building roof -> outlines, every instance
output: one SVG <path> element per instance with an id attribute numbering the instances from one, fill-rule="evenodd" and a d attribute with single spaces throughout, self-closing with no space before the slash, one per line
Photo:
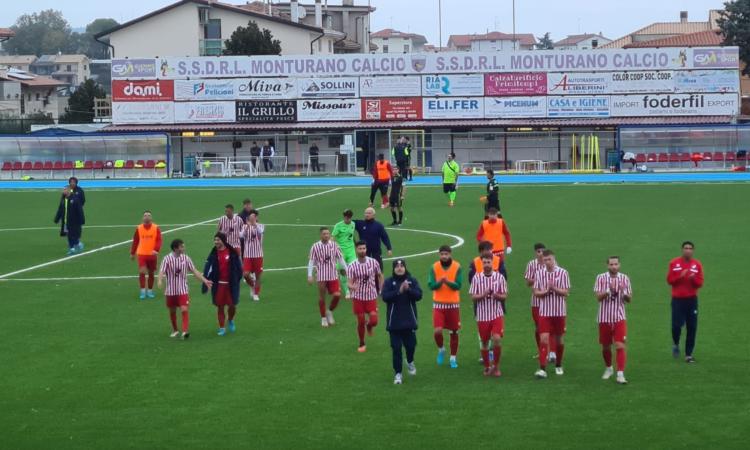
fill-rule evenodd
<path id="1" fill-rule="evenodd" d="M 81 63 L 85 62 L 89 59 L 86 55 L 80 54 L 61 54 L 59 55 L 53 55 L 53 60 L 57 63 Z"/>
<path id="2" fill-rule="evenodd" d="M 330 10 L 361 10 L 373 12 L 377 9 L 369 5 L 360 5 L 326 4 L 323 9 L 327 8 Z M 277 7 L 286 9 L 290 8 L 290 2 L 281 2 L 272 4 L 275 9 Z M 302 6 L 306 8 L 311 8 L 313 9 L 307 12 L 310 13 L 310 11 L 314 11 L 315 3 L 306 3 L 299 2 L 299 6 Z"/>
<path id="3" fill-rule="evenodd" d="M 521 45 L 534 46 L 537 42 L 535 37 L 533 34 L 525 33 L 516 33 L 516 35 L 495 31 L 483 34 L 470 35 L 469 41 L 499 40 L 517 40 Z"/>
<path id="4" fill-rule="evenodd" d="M 423 44 L 427 42 L 427 39 L 423 35 L 412 33 L 407 33 L 396 30 L 389 28 L 387 28 L 370 34 L 370 38 L 382 38 L 380 39 L 395 38 L 410 39 L 416 43 L 421 43 Z"/>
<path id="5" fill-rule="evenodd" d="M 471 39 L 472 35 L 468 34 L 458 34 L 456 35 L 450 35 L 448 41 L 448 46 L 457 48 L 464 47 L 470 47 L 471 43 Z"/>
<path id="6" fill-rule="evenodd" d="M 38 59 L 35 55 L 7 55 L 5 56 L 0 56 L 0 65 L 27 65 L 32 63 Z"/>
<path id="7" fill-rule="evenodd" d="M 301 23 L 297 23 L 278 17 L 260 13 L 244 7 L 227 4 L 210 0 L 182 0 L 151 12 L 147 14 L 96 34 L 94 37 L 98 39 L 156 16 L 169 11 L 174 8 L 188 4 L 193 4 L 220 9 L 278 23 L 285 25 L 304 29 L 320 33 L 324 33 L 321 28 L 308 25 Z"/>
<path id="8" fill-rule="evenodd" d="M 717 28 L 716 21 L 720 16 L 720 11 L 710 9 L 708 21 L 696 22 L 683 21 L 673 22 L 658 22 L 648 25 L 629 34 L 604 45 L 601 45 L 597 48 L 604 49 L 623 48 L 627 45 L 639 42 L 633 37 L 640 35 L 648 36 L 661 35 L 665 38 L 677 35 L 689 34 L 716 29 Z M 656 38 L 661 40 L 661 37 Z"/>
<path id="9" fill-rule="evenodd" d="M 15 32 L 12 29 L 8 28 L 0 28 L 0 38 L 10 38 L 14 36 L 15 36 Z"/>
<path id="10" fill-rule="evenodd" d="M 667 47 L 710 47 L 722 45 L 724 40 L 720 30 L 708 30 L 695 33 L 684 34 L 661 39 L 652 40 L 648 41 L 634 42 L 623 47 L 625 48 L 644 48 Z"/>
<path id="11" fill-rule="evenodd" d="M 23 73 L 24 77 L 20 78 L 14 76 L 14 72 L 8 72 L 3 75 L 0 75 L 0 80 L 19 82 L 21 85 L 29 87 L 49 87 L 66 86 L 67 84 L 50 77 L 34 75 Z"/>
<path id="12" fill-rule="evenodd" d="M 609 41 L 610 39 L 605 37 L 600 34 L 577 34 L 575 35 L 569 35 L 565 38 L 559 41 L 554 43 L 555 46 L 564 46 L 575 45 L 585 40 L 592 38 L 601 38 Z"/>

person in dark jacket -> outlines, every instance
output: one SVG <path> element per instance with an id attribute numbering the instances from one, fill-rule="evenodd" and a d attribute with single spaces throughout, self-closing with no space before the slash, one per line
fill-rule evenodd
<path id="1" fill-rule="evenodd" d="M 369 206 L 364 213 L 365 220 L 354 220 L 355 228 L 358 234 L 360 240 L 366 241 L 367 247 L 367 256 L 377 260 L 382 270 L 383 269 L 381 242 L 386 246 L 388 256 L 392 256 L 392 248 L 390 240 L 384 226 L 375 220 L 375 209 Z"/>
<path id="2" fill-rule="evenodd" d="M 416 330 L 418 326 L 416 302 L 422 299 L 422 291 L 416 279 L 411 276 L 407 270 L 405 260 L 399 258 L 393 262 L 393 275 L 384 282 L 382 293 L 382 299 L 387 305 L 387 329 L 389 333 L 393 359 L 393 368 L 395 373 L 394 384 L 401 384 L 403 379 L 402 374 L 403 365 L 402 346 L 406 351 L 407 368 L 410 375 L 416 375 L 416 368 L 414 362 L 414 356 L 416 345 Z"/>
<path id="3" fill-rule="evenodd" d="M 272 159 L 275 155 L 275 149 L 273 145 L 270 140 L 266 140 L 261 150 L 262 160 L 265 172 L 270 172 L 274 170 L 273 159 Z"/>
<path id="4" fill-rule="evenodd" d="M 63 190 L 56 215 L 54 219 L 54 223 L 60 223 L 61 227 L 60 236 L 66 236 L 68 240 L 68 245 L 69 249 L 67 254 L 70 255 L 80 252 L 84 249 L 84 245 L 80 240 L 82 233 L 82 228 L 85 223 L 85 217 L 83 208 L 85 203 L 85 196 L 84 192 L 78 185 L 78 179 L 75 177 L 70 177 L 68 185 Z"/>
<path id="5" fill-rule="evenodd" d="M 243 277 L 242 263 L 238 254 L 229 246 L 225 233 L 217 232 L 214 238 L 214 248 L 208 256 L 203 273 L 204 277 L 212 282 L 211 292 L 213 304 L 217 307 L 217 313 L 219 325 L 218 335 L 223 337 L 226 333 L 225 322 L 225 307 L 228 307 L 228 328 L 230 332 L 236 331 L 234 320 L 236 313 L 236 307 L 239 301 L 241 281 Z M 208 289 L 204 284 L 201 292 L 206 293 Z"/>
<path id="6" fill-rule="evenodd" d="M 309 149 L 309 153 L 311 169 L 314 172 L 321 172 L 319 161 L 319 147 L 314 142 Z"/>
<path id="7" fill-rule="evenodd" d="M 410 148 L 407 144 L 406 138 L 402 136 L 398 140 L 391 150 L 391 154 L 393 158 L 396 162 L 398 168 L 402 175 L 406 175 L 408 172 L 408 164 L 410 156 Z"/>

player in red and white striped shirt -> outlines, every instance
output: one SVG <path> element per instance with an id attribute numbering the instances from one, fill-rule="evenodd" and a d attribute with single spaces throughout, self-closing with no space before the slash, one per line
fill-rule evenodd
<path id="1" fill-rule="evenodd" d="M 563 375 L 562 363 L 564 350 L 563 336 L 566 331 L 566 298 L 569 294 L 570 284 L 568 272 L 556 264 L 554 252 L 546 248 L 542 253 L 544 268 L 536 273 L 533 287 L 535 296 L 540 300 L 539 312 L 540 318 L 540 350 L 539 359 L 540 369 L 534 374 L 539 378 L 547 378 L 546 370 L 547 358 L 550 348 L 550 335 L 555 336 L 557 345 L 556 374 Z"/>
<path id="2" fill-rule="evenodd" d="M 261 288 L 261 277 L 263 270 L 263 249 L 264 225 L 258 222 L 257 219 L 259 214 L 257 210 L 253 209 L 248 213 L 246 224 L 242 231 L 241 237 L 244 242 L 243 255 L 243 275 L 246 282 L 251 288 L 252 299 L 256 302 L 260 300 L 259 296 Z"/>
<path id="3" fill-rule="evenodd" d="M 532 316 L 535 326 L 535 339 L 538 351 L 535 357 L 537 359 L 540 351 L 539 323 L 539 308 L 540 300 L 533 294 L 533 289 L 536 273 L 544 268 L 542 252 L 547 248 L 543 243 L 534 243 L 535 258 L 528 262 L 524 275 L 526 283 L 532 290 L 531 301 L 531 310 Z M 550 350 L 548 356 L 548 360 L 552 362 L 556 361 L 556 343 L 553 336 L 550 336 Z"/>
<path id="4" fill-rule="evenodd" d="M 171 242 L 170 248 L 172 252 L 163 259 L 158 278 L 158 287 L 161 288 L 166 278 L 166 287 L 165 291 L 166 303 L 170 313 L 170 318 L 173 330 L 170 337 L 175 338 L 179 335 L 176 316 L 176 308 L 180 308 L 182 315 L 182 339 L 187 339 L 189 335 L 189 315 L 188 311 L 189 303 L 187 273 L 190 272 L 210 289 L 212 282 L 206 279 L 195 267 L 190 257 L 185 254 L 184 242 L 178 238 Z"/>
<path id="5" fill-rule="evenodd" d="M 313 284 L 317 278 L 318 292 L 318 304 L 321 317 L 321 326 L 325 328 L 335 324 L 332 312 L 338 304 L 341 294 L 338 274 L 345 275 L 346 271 L 342 269 L 347 266 L 339 247 L 331 238 L 331 233 L 329 227 L 321 227 L 320 232 L 320 240 L 311 247 L 308 266 L 308 283 Z M 332 296 L 330 306 L 326 309 L 325 297 L 327 293 Z M 342 268 L 339 273 L 336 267 L 337 262 Z M 312 277 L 315 270 L 316 278 Z"/>
<path id="6" fill-rule="evenodd" d="M 482 346 L 481 352 L 483 360 L 485 377 L 491 375 L 497 377 L 501 376 L 500 366 L 502 338 L 504 334 L 504 316 L 501 300 L 507 299 L 507 284 L 503 275 L 493 270 L 493 256 L 483 256 L 482 261 L 482 272 L 476 273 L 472 279 L 469 292 L 475 303 L 475 313 Z M 490 365 L 489 350 L 489 342 L 491 338 L 493 345 L 493 366 Z"/>
<path id="7" fill-rule="evenodd" d="M 365 338 L 365 328 L 369 336 L 373 336 L 373 329 L 378 323 L 377 299 L 382 289 L 384 279 L 378 261 L 366 256 L 367 246 L 365 241 L 358 241 L 355 245 L 357 259 L 350 264 L 346 271 L 348 285 L 353 301 L 353 311 L 357 318 L 357 330 L 359 338 L 359 344 L 358 351 L 361 353 L 366 351 Z"/>
<path id="8" fill-rule="evenodd" d="M 225 215 L 220 218 L 218 224 L 218 231 L 226 235 L 228 244 L 232 247 L 237 254 L 241 256 L 241 243 L 240 238 L 245 224 L 241 217 L 234 214 L 234 208 L 232 204 L 227 204 L 225 207 Z"/>
<path id="9" fill-rule="evenodd" d="M 632 290 L 629 277 L 620 272 L 620 261 L 618 256 L 609 256 L 608 261 L 608 271 L 597 276 L 594 287 L 594 292 L 599 304 L 599 308 L 597 320 L 599 324 L 599 339 L 606 368 L 602 378 L 609 379 L 613 375 L 611 346 L 614 341 L 616 352 L 617 374 L 616 379 L 618 384 L 627 384 L 624 374 L 626 359 L 626 327 L 625 304 L 630 302 L 632 297 Z"/>

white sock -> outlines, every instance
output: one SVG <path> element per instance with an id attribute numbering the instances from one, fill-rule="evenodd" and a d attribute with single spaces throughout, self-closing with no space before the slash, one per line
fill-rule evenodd
<path id="1" fill-rule="evenodd" d="M 445 350 L 445 347 L 440 347 L 439 350 L 439 352 L 443 352 L 444 354 Z"/>
<path id="2" fill-rule="evenodd" d="M 141 293 L 145 294 L 146 293 L 146 289 L 144 288 L 142 288 L 141 291 Z"/>
<path id="3" fill-rule="evenodd" d="M 451 361 L 455 361 L 456 360 L 456 356 L 455 355 L 451 355 L 450 358 Z"/>
<path id="4" fill-rule="evenodd" d="M 620 377 L 624 377 L 624 371 L 617 371 L 617 376 Z"/>

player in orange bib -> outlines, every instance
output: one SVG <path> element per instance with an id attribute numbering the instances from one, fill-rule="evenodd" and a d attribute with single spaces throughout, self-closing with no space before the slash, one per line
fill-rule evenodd
<path id="1" fill-rule="evenodd" d="M 138 263 L 140 292 L 139 298 L 143 300 L 147 298 L 154 298 L 153 288 L 158 256 L 162 245 L 162 235 L 159 226 L 153 223 L 151 211 L 147 210 L 143 213 L 142 223 L 136 229 L 133 237 L 130 254 L 131 260 L 137 259 Z M 148 283 L 146 287 L 146 274 L 148 274 Z"/>

